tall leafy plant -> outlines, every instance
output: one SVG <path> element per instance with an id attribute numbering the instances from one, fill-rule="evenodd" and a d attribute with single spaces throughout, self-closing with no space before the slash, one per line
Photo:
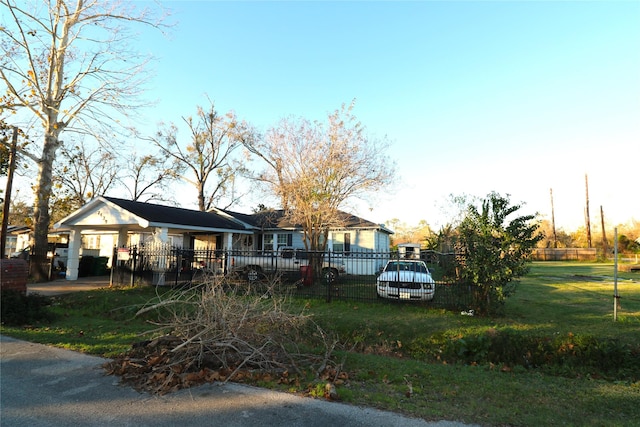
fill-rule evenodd
<path id="1" fill-rule="evenodd" d="M 512 205 L 508 197 L 492 192 L 477 206 L 473 204 L 468 205 L 458 229 L 459 274 L 461 280 L 473 286 L 475 290 L 474 307 L 476 313 L 486 315 L 500 314 L 506 299 L 515 289 L 515 279 L 527 273 L 529 256 L 533 249 L 544 236 L 537 232 L 539 226 L 535 219 L 537 215 L 516 215 L 522 205 Z"/>

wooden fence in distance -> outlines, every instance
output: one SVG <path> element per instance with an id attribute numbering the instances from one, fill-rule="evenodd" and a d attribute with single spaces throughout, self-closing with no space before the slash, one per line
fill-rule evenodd
<path id="1" fill-rule="evenodd" d="M 536 248 L 531 255 L 531 259 L 535 261 L 595 261 L 597 258 L 597 252 L 596 248 Z"/>

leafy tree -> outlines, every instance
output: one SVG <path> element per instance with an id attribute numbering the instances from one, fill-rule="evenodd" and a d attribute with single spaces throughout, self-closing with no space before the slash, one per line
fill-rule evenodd
<path id="1" fill-rule="evenodd" d="M 538 224 L 534 222 L 535 215 L 516 216 L 521 205 L 511 205 L 508 195 L 502 196 L 493 192 L 484 199 L 479 207 L 469 203 L 464 217 L 458 228 L 458 251 L 461 259 L 460 278 L 463 282 L 475 286 L 475 309 L 478 314 L 490 315 L 499 314 L 507 297 L 515 290 L 515 280 L 528 272 L 528 257 L 543 236 L 537 233 Z"/>
<path id="2" fill-rule="evenodd" d="M 394 232 L 391 240 L 392 246 L 396 246 L 402 243 L 420 243 L 424 248 L 427 244 L 428 240 L 432 235 L 433 233 L 426 220 L 420 220 L 417 226 L 411 226 L 395 218 L 386 222 Z"/>
<path id="3" fill-rule="evenodd" d="M 5 120 L 0 120 L 0 176 L 7 176 L 9 167 L 10 153 L 10 147 L 11 143 L 10 140 L 11 136 L 10 127 L 3 121 Z"/>
<path id="4" fill-rule="evenodd" d="M 24 225 L 30 227 L 33 225 L 32 222 L 33 208 L 34 207 L 22 200 L 15 200 L 15 196 L 14 199 L 12 199 L 9 213 L 8 224 L 19 226 Z"/>
<path id="5" fill-rule="evenodd" d="M 22 154 L 30 157 L 39 166 L 35 187 L 35 219 L 34 244 L 37 258 L 45 259 L 50 218 L 49 204 L 53 186 L 52 173 L 58 150 L 63 144 L 61 137 L 67 131 L 89 134 L 103 141 L 112 141 L 121 119 L 140 105 L 136 100 L 143 93 L 144 71 L 148 58 L 135 51 L 132 36 L 128 30 L 133 23 L 160 28 L 162 20 L 156 20 L 148 10 L 139 11 L 119 2 L 59 0 L 55 2 L 0 0 L 0 14 L 5 18 L 0 30 L 0 77 L 8 91 L 2 98 L 2 107 L 17 111 L 25 117 L 25 123 L 39 122 L 42 130 L 41 144 L 33 144 L 33 150 L 22 150 Z M 45 272 L 35 270 L 36 280 L 45 277 Z"/>
<path id="6" fill-rule="evenodd" d="M 436 251 L 442 253 L 451 253 L 455 250 L 458 232 L 456 228 L 451 224 L 447 224 L 441 228 L 438 232 L 429 235 L 426 240 L 426 249 Z"/>
<path id="7" fill-rule="evenodd" d="M 630 238 L 627 235 L 623 234 L 618 237 L 618 253 L 640 253 L 640 244 L 636 241 Z"/>
<path id="8" fill-rule="evenodd" d="M 235 180 L 244 170 L 243 165 L 233 157 L 234 151 L 245 143 L 249 143 L 253 137 L 253 132 L 249 124 L 238 120 L 233 111 L 221 116 L 216 110 L 212 102 L 208 110 L 198 107 L 196 116 L 183 118 L 190 133 L 190 141 L 186 144 L 178 140 L 178 126 L 172 125 L 166 126 L 158 132 L 156 136 L 151 139 L 162 151 L 168 157 L 174 159 L 179 166 L 180 178 L 193 185 L 196 189 L 199 210 L 204 211 L 220 204 L 224 200 L 228 201 L 226 207 L 236 202 L 239 197 L 236 193 Z"/>
<path id="9" fill-rule="evenodd" d="M 0 176 L 7 176 L 9 171 L 9 166 L 11 147 L 13 138 L 14 126 L 11 126 L 4 118 L 0 117 Z M 17 128 L 16 165 L 16 170 L 13 172 L 19 175 L 24 174 L 28 170 L 29 165 L 21 152 L 27 148 L 32 142 L 28 135 L 19 128 Z M 8 111 L 4 107 L 0 105 L 0 114 Z M 1 192 L 5 189 L 0 189 Z"/>
<path id="10" fill-rule="evenodd" d="M 456 263 L 455 250 L 457 246 L 458 236 L 458 230 L 451 224 L 446 224 L 437 232 L 433 232 L 426 237 L 426 242 L 425 249 L 437 252 L 433 259 L 440 267 L 443 279 L 453 281 L 457 280 L 458 272 Z"/>
<path id="11" fill-rule="evenodd" d="M 571 247 L 582 248 L 587 248 L 588 244 L 587 235 L 585 226 L 581 226 L 577 228 L 577 229 L 570 233 L 571 240 L 572 244 Z"/>
<path id="12" fill-rule="evenodd" d="M 575 247 L 574 241 L 571 235 L 566 232 L 561 228 L 556 230 L 556 243 L 553 239 L 553 227 L 550 221 L 546 220 L 542 220 L 539 224 L 538 232 L 543 236 L 538 243 L 538 247 L 543 248 L 553 248 L 555 243 L 557 248 L 566 248 Z"/>
<path id="13" fill-rule="evenodd" d="M 312 122 L 303 118 L 289 118 L 281 120 L 279 124 L 268 130 L 264 138 L 245 143 L 246 148 L 266 164 L 266 169 L 253 177 L 265 185 L 270 193 L 278 198 L 289 222 L 302 226 L 306 250 L 325 252 L 329 230 L 345 223 L 340 210 L 353 198 L 362 198 L 375 191 L 380 191 L 391 182 L 394 175 L 394 165 L 389 160 L 386 140 L 371 139 L 367 136 L 362 125 L 352 113 L 353 103 L 330 114 L 326 123 Z"/>

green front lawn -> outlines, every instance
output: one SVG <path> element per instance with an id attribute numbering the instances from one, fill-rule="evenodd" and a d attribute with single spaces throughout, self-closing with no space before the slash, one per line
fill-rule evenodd
<path id="1" fill-rule="evenodd" d="M 640 272 L 619 273 L 618 291 L 621 296 L 617 322 L 613 321 L 613 264 L 548 262 L 533 264 L 529 275 L 522 280 L 515 295 L 508 299 L 505 318 L 481 318 L 435 308 L 428 305 L 381 301 L 368 303 L 298 299 L 293 301 L 294 307 L 306 309 L 324 329 L 338 335 L 343 346 L 335 355 L 349 376 L 337 382 L 337 393 L 344 402 L 396 411 L 431 420 L 455 420 L 483 425 L 511 425 L 534 426 L 544 425 L 615 426 L 640 425 L 640 370 L 608 369 L 610 361 L 597 359 L 607 354 L 628 363 L 629 349 L 640 349 Z M 132 343 L 143 339 L 139 334 L 153 329 L 151 313 L 147 318 L 134 317 L 136 310 L 147 302 L 161 298 L 151 287 L 85 292 L 54 298 L 52 309 L 57 317 L 52 322 L 21 327 L 1 326 L 1 334 L 109 357 L 127 352 Z M 303 393 L 320 380 L 306 379 L 297 388 L 263 381 L 262 386 Z M 554 366 L 541 366 L 536 356 L 556 360 Z M 521 346 L 539 354 L 508 354 Z M 588 352 L 589 363 L 582 367 L 573 363 Z M 491 362 L 496 352 L 511 359 L 507 362 Z"/>

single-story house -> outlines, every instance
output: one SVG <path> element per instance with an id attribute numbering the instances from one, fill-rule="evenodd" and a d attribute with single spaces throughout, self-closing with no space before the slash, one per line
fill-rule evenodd
<path id="1" fill-rule="evenodd" d="M 21 251 L 28 247 L 31 230 L 31 228 L 27 226 L 20 226 L 8 225 L 7 230 L 5 242 L 5 253 L 1 255 L 5 258 L 9 258 L 16 252 Z"/>
<path id="2" fill-rule="evenodd" d="M 283 245 L 303 249 L 303 235 L 301 226 L 288 223 L 284 218 L 284 211 L 270 210 L 252 214 L 244 214 L 221 209 L 213 209 L 207 212 L 128 200 L 104 196 L 95 198 L 82 207 L 54 225 L 55 230 L 69 233 L 66 279 L 77 280 L 81 247 L 84 255 L 95 249 L 95 256 L 112 257 L 114 247 L 124 248 L 142 244 L 159 243 L 182 248 L 223 250 L 275 250 Z M 343 226 L 329 231 L 328 251 L 344 254 L 363 251 L 389 252 L 391 230 L 383 226 L 344 212 Z"/>

